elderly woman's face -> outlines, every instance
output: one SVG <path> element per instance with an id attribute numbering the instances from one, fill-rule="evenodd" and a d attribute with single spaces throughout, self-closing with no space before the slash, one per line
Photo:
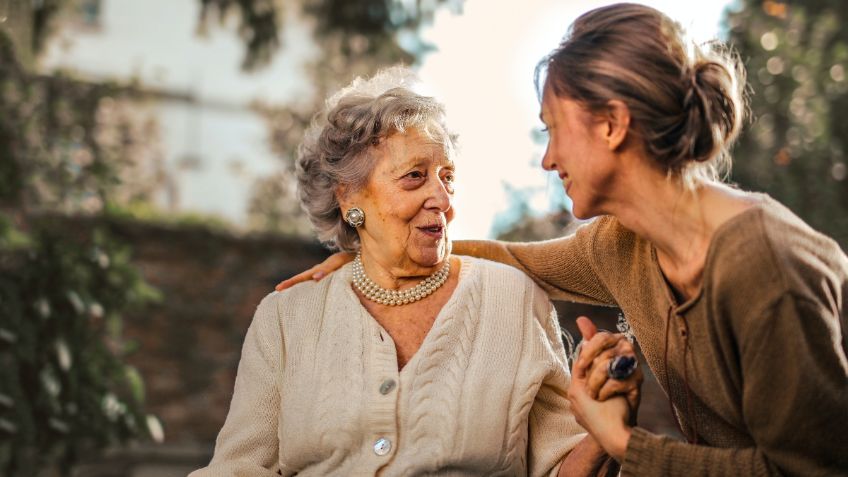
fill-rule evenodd
<path id="1" fill-rule="evenodd" d="M 439 265 L 449 254 L 448 226 L 454 215 L 452 205 L 453 197 L 454 163 L 445 155 L 445 147 L 414 128 L 403 133 L 393 134 L 373 150 L 378 158 L 367 185 L 361 190 L 349 195 L 343 202 L 343 207 L 360 207 L 366 214 L 365 224 L 359 230 L 363 253 L 381 262 L 385 266 L 411 270 Z"/>

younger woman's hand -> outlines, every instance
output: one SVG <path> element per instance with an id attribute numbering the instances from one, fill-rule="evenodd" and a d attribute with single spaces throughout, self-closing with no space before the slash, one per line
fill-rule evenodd
<path id="1" fill-rule="evenodd" d="M 573 377 L 568 392 L 568 397 L 571 407 L 571 411 L 580 425 L 586 429 L 593 438 L 597 441 L 607 454 L 621 462 L 624 458 L 631 434 L 631 427 L 627 424 L 630 412 L 627 402 L 622 396 L 616 396 L 604 401 L 598 401 L 590 397 L 586 390 L 586 382 L 585 377 Z"/>
<path id="2" fill-rule="evenodd" d="M 304 281 L 312 280 L 319 281 L 324 277 L 341 267 L 354 259 L 354 255 L 346 252 L 337 252 L 329 257 L 323 262 L 309 269 L 283 281 L 276 285 L 275 290 L 280 291 L 284 290 Z"/>

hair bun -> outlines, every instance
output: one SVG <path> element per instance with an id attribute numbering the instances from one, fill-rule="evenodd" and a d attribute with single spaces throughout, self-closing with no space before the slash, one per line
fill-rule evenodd
<path id="1" fill-rule="evenodd" d="M 702 162 L 712 159 L 721 153 L 735 138 L 740 128 L 743 116 L 741 111 L 743 103 L 737 82 L 737 74 L 731 73 L 726 65 L 719 61 L 701 58 L 696 61 L 694 65 L 686 69 L 685 92 L 682 111 L 685 123 L 672 162 L 692 160 Z"/>

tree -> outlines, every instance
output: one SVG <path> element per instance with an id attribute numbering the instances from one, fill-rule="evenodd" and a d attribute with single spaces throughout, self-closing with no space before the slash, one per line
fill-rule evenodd
<path id="1" fill-rule="evenodd" d="M 845 71 L 848 64 L 848 30 L 842 27 L 848 19 L 848 12 L 840 0 L 807 0 L 801 1 L 745 0 L 738 11 L 730 11 L 726 18 L 731 40 L 745 63 L 752 89 L 751 104 L 752 121 L 743 134 L 734 152 L 735 161 L 732 178 L 744 188 L 765 191 L 785 204 L 813 227 L 835 238 L 844 249 L 848 249 L 848 171 L 845 154 L 848 149 L 848 84 Z"/>

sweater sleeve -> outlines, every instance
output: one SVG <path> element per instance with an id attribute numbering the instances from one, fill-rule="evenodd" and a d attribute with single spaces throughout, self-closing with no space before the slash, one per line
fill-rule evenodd
<path id="1" fill-rule="evenodd" d="M 546 241 L 521 243 L 497 241 L 460 241 L 454 242 L 452 251 L 459 255 L 469 255 L 506 264 L 519 269 L 531 278 L 554 299 L 601 305 L 615 305 L 615 300 L 599 278 L 593 263 L 595 237 L 598 230 L 610 218 L 602 218 L 581 226 L 573 235 Z"/>
<path id="2" fill-rule="evenodd" d="M 238 368 L 230 409 L 224 424 L 217 438 L 213 457 L 208 466 L 191 473 L 189 477 L 277 476 L 279 457 L 278 419 L 280 402 L 279 384 L 282 350 L 282 338 L 276 306 L 275 292 L 265 297 L 258 307 L 246 335 Z"/>
<path id="3" fill-rule="evenodd" d="M 528 476 L 557 475 L 561 461 L 586 435 L 585 431 L 576 421 L 567 398 L 567 391 L 570 381 L 565 352 L 555 309 L 543 291 L 528 282 L 532 290 L 535 317 L 532 340 L 538 355 L 548 370 L 538 390 L 529 413 Z"/>
<path id="4" fill-rule="evenodd" d="M 641 429 L 634 429 L 623 463 L 622 475 L 674 475 L 698 476 L 741 475 L 763 476 L 778 475 L 848 475 L 848 439 L 842 430 L 848 428 L 848 362 L 841 342 L 842 328 L 838 309 L 786 293 L 755 319 L 745 321 L 746 327 L 737 332 L 743 381 L 742 394 L 744 420 L 755 442 L 755 447 L 740 449 L 711 448 L 683 443 L 666 437 L 655 436 Z"/>

